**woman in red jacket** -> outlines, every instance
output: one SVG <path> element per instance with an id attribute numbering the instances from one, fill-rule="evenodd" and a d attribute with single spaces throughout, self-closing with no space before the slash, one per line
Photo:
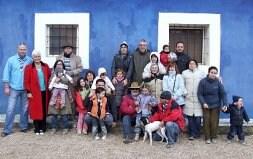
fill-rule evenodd
<path id="1" fill-rule="evenodd" d="M 41 61 L 41 55 L 40 51 L 35 50 L 34 49 L 32 53 L 33 63 L 28 65 L 25 67 L 24 78 L 24 85 L 27 92 L 27 94 L 29 105 L 29 109 L 30 117 L 33 121 L 34 125 L 34 131 L 36 135 L 43 135 L 46 130 L 46 121 L 48 105 L 50 97 L 50 93 L 48 89 L 49 84 L 49 80 L 51 73 L 49 66 Z"/>
<path id="2" fill-rule="evenodd" d="M 123 143 L 127 144 L 133 141 L 133 136 L 132 123 L 135 123 L 136 119 L 135 119 L 138 108 L 137 103 L 138 105 L 137 98 L 139 94 L 140 87 L 137 82 L 133 82 L 129 88 L 130 92 L 130 94 L 123 97 L 122 102 L 120 108 L 121 113 L 123 117 L 122 120 L 123 130 L 124 136 Z"/>

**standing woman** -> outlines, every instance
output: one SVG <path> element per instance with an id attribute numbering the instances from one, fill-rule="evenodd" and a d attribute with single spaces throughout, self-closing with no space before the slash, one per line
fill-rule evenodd
<path id="1" fill-rule="evenodd" d="M 27 92 L 27 94 L 29 105 L 29 109 L 30 117 L 33 121 L 34 127 L 34 131 L 36 135 L 43 135 L 46 130 L 46 121 L 48 105 L 50 97 L 49 91 L 48 88 L 49 84 L 49 80 L 51 73 L 49 66 L 41 61 L 41 55 L 40 51 L 34 50 L 33 49 L 32 55 L 33 63 L 28 65 L 25 67 L 24 78 L 24 85 Z"/>
<path id="2" fill-rule="evenodd" d="M 220 81 L 216 76 L 218 72 L 218 70 L 215 66 L 211 66 L 208 70 L 208 74 L 206 78 L 202 79 L 199 84 L 197 93 L 199 101 L 201 104 L 203 108 L 203 123 L 205 139 L 206 140 L 206 144 L 217 143 L 217 135 L 219 120 L 220 108 L 222 108 L 222 110 L 226 111 L 228 103 L 227 99 L 227 95 L 223 85 Z"/>
<path id="3" fill-rule="evenodd" d="M 189 67 L 188 69 L 182 72 L 182 77 L 183 77 L 187 93 L 186 95 L 185 93 L 185 105 L 183 111 L 184 114 L 187 115 L 188 122 L 188 126 L 189 132 L 188 130 L 189 136 L 188 140 L 193 140 L 197 138 L 200 138 L 201 130 L 200 132 L 201 124 L 201 119 L 203 115 L 202 107 L 199 101 L 198 102 L 197 91 L 198 87 L 200 80 L 201 80 L 206 77 L 206 73 L 202 70 L 198 68 L 198 64 L 196 60 L 190 60 L 188 65 Z"/>

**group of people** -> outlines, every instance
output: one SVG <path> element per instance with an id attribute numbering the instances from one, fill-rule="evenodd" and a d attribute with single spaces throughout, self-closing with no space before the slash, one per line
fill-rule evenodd
<path id="1" fill-rule="evenodd" d="M 58 56 L 54 65 L 52 71 L 46 63 L 42 62 L 40 50 L 33 50 L 31 58 L 26 55 L 26 44 L 22 43 L 18 45 L 17 54 L 9 58 L 5 66 L 3 78 L 5 94 L 9 96 L 4 130 L 1 136 L 4 137 L 11 134 L 15 115 L 15 107 L 19 97 L 21 110 L 20 117 L 20 132 L 27 132 L 28 126 L 28 110 L 34 125 L 34 131 L 36 135 L 43 135 L 46 130 L 46 119 L 48 115 L 52 115 L 52 127 L 51 134 L 55 134 L 59 130 L 58 125 L 58 117 L 62 122 L 62 133 L 67 134 L 69 130 L 69 121 L 70 117 L 75 118 L 76 113 L 78 113 L 77 129 L 77 134 L 87 134 L 90 127 L 94 139 L 106 139 L 109 129 L 116 126 L 118 121 L 122 120 L 124 143 L 128 143 L 139 140 L 142 130 L 142 124 L 143 119 L 148 123 L 156 121 L 161 121 L 160 127 L 165 127 L 168 140 L 167 148 L 171 148 L 177 142 L 180 132 L 184 131 L 185 125 L 185 118 L 188 118 L 188 128 L 189 140 L 200 138 L 201 119 L 203 118 L 203 125 L 206 144 L 216 143 L 220 110 L 226 113 L 230 113 L 231 124 L 230 131 L 227 138 L 230 143 L 236 134 L 239 136 L 240 142 L 244 144 L 243 119 L 248 122 L 249 119 L 243 105 L 242 97 L 237 96 L 233 96 L 233 103 L 228 106 L 227 95 L 220 78 L 217 77 L 218 69 L 213 66 L 209 67 L 207 75 L 203 70 L 198 68 L 198 64 L 196 60 L 190 58 L 184 51 L 184 43 L 180 41 L 176 43 L 175 53 L 170 51 L 169 45 L 164 45 L 161 52 L 149 52 L 146 40 L 140 40 L 136 50 L 132 55 L 128 51 L 128 45 L 125 41 L 120 44 L 119 52 L 113 58 L 111 70 L 112 75 L 110 79 L 105 68 L 99 67 L 97 77 L 93 71 L 87 71 L 84 77 L 78 77 L 83 70 L 82 61 L 80 57 L 72 52 L 74 47 L 70 44 L 63 45 L 63 53 Z"/>

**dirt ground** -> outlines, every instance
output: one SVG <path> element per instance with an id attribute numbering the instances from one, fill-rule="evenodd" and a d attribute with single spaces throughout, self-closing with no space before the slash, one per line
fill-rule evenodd
<path id="1" fill-rule="evenodd" d="M 219 143 L 206 145 L 203 139 L 191 141 L 187 140 L 186 134 L 182 134 L 180 138 L 180 142 L 170 149 L 166 148 L 165 143 L 153 142 L 152 146 L 149 145 L 149 140 L 143 143 L 142 141 L 129 144 L 122 143 L 122 137 L 120 129 L 112 131 L 106 141 L 99 140 L 97 141 L 93 140 L 91 134 L 80 136 L 77 135 L 74 129 L 71 129 L 70 133 L 66 135 L 62 135 L 61 130 L 54 135 L 50 135 L 50 130 L 43 135 L 37 137 L 31 130 L 26 133 L 22 133 L 15 129 L 13 134 L 6 137 L 0 137 L 0 158 L 7 159 L 12 158 L 41 158 L 45 159 L 62 158 L 113 158 L 117 159 L 122 158 L 154 158 L 193 159 L 226 159 L 230 158 L 251 159 L 253 158 L 253 136 L 246 136 L 247 146 L 241 145 L 238 141 L 234 140 L 231 144 L 227 144 L 226 139 L 226 135 L 219 135 L 218 142 Z M 3 128 L 0 128 L 1 133 Z"/>

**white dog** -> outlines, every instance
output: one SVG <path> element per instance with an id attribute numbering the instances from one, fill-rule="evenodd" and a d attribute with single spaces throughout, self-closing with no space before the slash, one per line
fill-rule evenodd
<path id="1" fill-rule="evenodd" d="M 152 132 L 156 131 L 158 135 L 162 137 L 162 140 L 159 142 L 163 142 L 164 138 L 165 138 L 167 143 L 168 143 L 168 139 L 165 133 L 165 127 L 160 128 L 160 125 L 161 121 L 155 121 L 152 123 L 146 124 L 145 127 L 145 132 L 143 142 L 145 142 L 145 139 L 146 141 L 148 135 L 149 135 L 150 141 L 150 145 L 152 145 L 152 140 L 153 142 L 152 136 Z"/>

